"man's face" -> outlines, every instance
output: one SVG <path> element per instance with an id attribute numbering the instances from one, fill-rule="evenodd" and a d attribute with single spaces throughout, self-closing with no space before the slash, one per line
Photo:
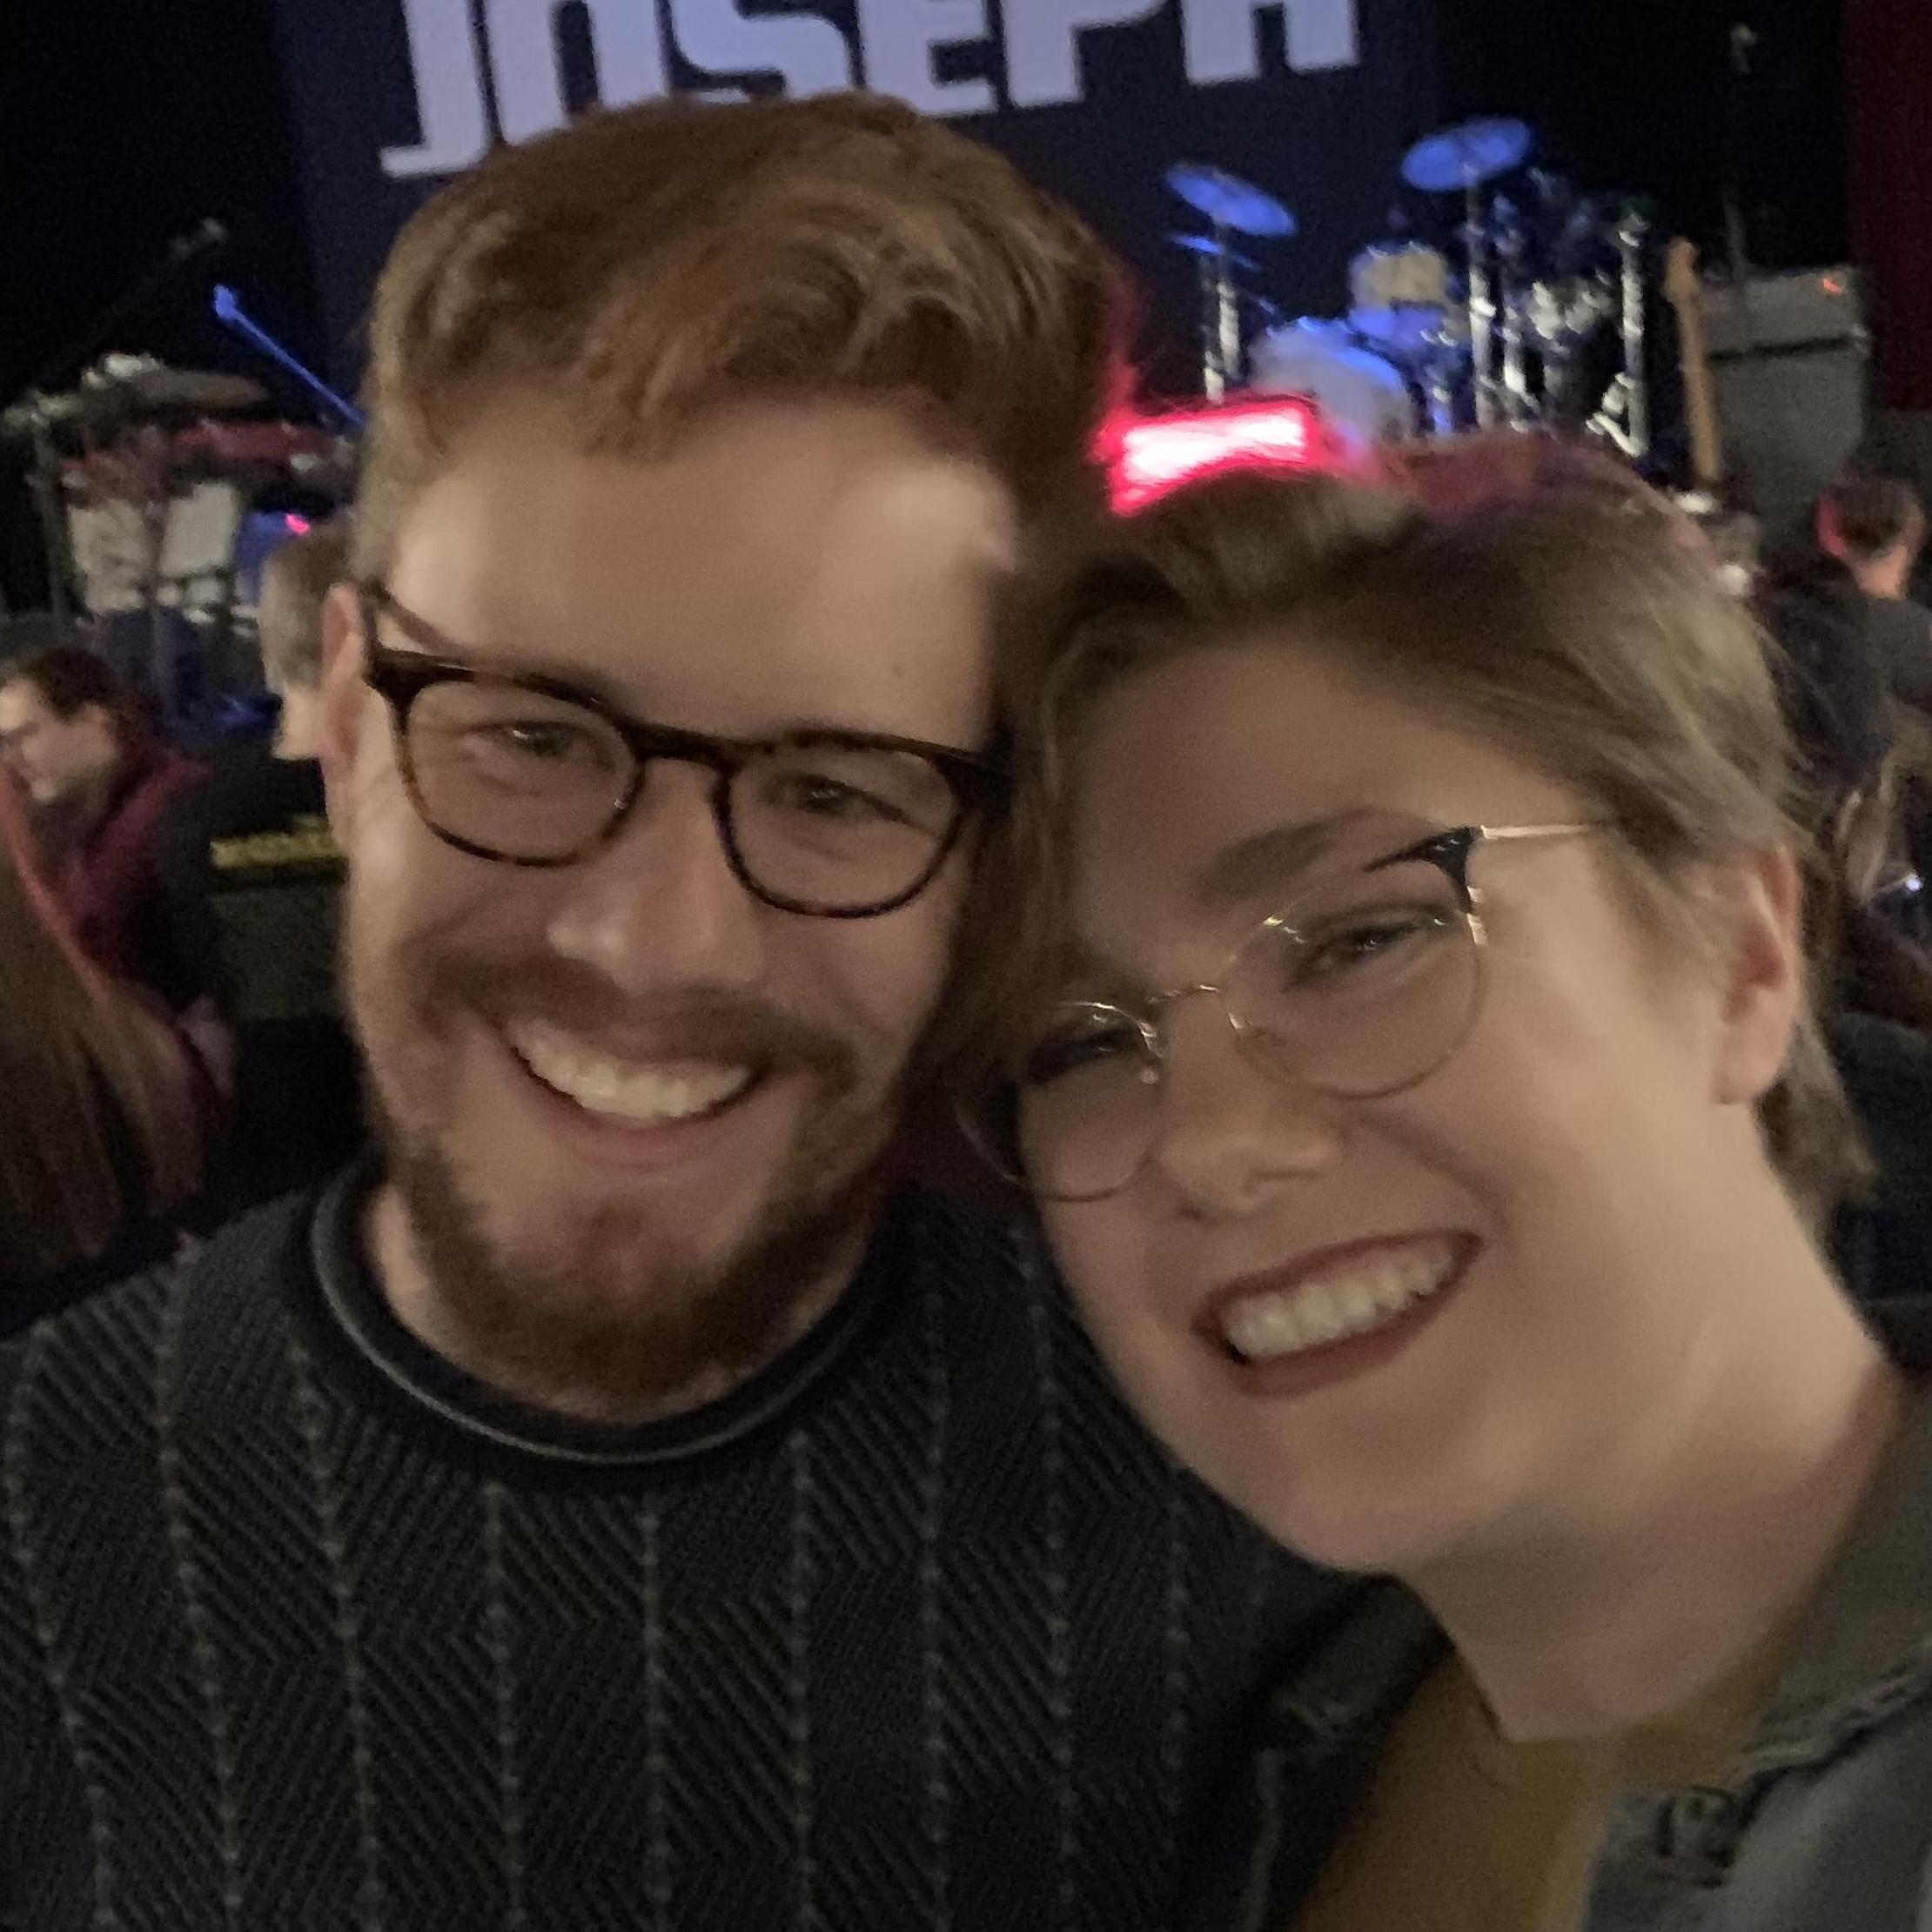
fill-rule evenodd
<path id="1" fill-rule="evenodd" d="M 99 705 L 83 705 L 70 717 L 61 717 L 31 681 L 22 677 L 0 687 L 0 754 L 37 805 L 52 805 L 68 800 L 111 771 L 119 752 L 111 721 Z"/>
<path id="2" fill-rule="evenodd" d="M 852 1235 L 900 1105 L 902 1072 L 943 985 L 971 839 L 910 904 L 874 918 L 828 919 L 775 910 L 748 892 L 729 866 L 712 811 L 713 774 L 693 763 L 652 762 L 636 807 L 610 842 L 560 869 L 527 869 L 457 851 L 433 835 L 406 795 L 386 706 L 362 683 L 351 599 L 338 593 L 327 689 L 330 808 L 349 861 L 345 980 L 414 1252 L 473 1358 L 531 1366 L 534 1382 L 601 1388 L 611 1413 L 641 1412 L 743 1377 L 791 1338 L 801 1299 Z M 396 603 L 471 664 L 566 680 L 636 720 L 747 741 L 822 726 L 981 750 L 989 735 L 989 601 L 1011 553 L 1010 512 L 1000 489 L 978 468 L 931 453 L 894 414 L 850 406 L 766 404 L 710 418 L 661 460 L 586 455 L 564 426 L 533 410 L 483 422 L 405 516 L 387 587 Z"/>

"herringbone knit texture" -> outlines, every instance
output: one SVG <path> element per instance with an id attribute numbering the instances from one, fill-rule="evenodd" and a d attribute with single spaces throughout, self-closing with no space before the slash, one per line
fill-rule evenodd
<path id="1" fill-rule="evenodd" d="M 427 1359 L 393 1328 L 352 1252 L 357 1192 L 346 1181 L 317 1204 L 286 1204 L 237 1227 L 186 1268 L 121 1288 L 0 1353 L 0 1926 L 40 1929 L 464 1929 L 531 1932 L 1128 1932 L 1169 1923 L 1189 1844 L 1231 1773 L 1254 1694 L 1332 1593 L 1259 1542 L 1161 1459 L 1120 1410 L 1055 1291 L 1012 1237 L 924 1198 L 903 1202 L 847 1301 L 808 1345 L 732 1401 L 680 1425 L 617 1437 L 513 1416 Z"/>

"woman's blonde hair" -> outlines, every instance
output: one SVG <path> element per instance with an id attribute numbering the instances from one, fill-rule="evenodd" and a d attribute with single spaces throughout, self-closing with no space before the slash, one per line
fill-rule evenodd
<path id="1" fill-rule="evenodd" d="M 1004 668 L 1022 740 L 1016 807 L 981 880 L 969 947 L 1012 963 L 998 980 L 962 989 L 958 1051 L 975 1032 L 996 1042 L 1023 990 L 1014 976 L 1040 969 L 1052 908 L 1066 902 L 1061 855 L 1070 762 L 1096 701 L 1137 670 L 1200 649 L 1290 637 L 1561 781 L 1618 828 L 1622 874 L 1647 922 L 1693 946 L 1711 929 L 1699 865 L 1771 848 L 1812 857 L 1794 806 L 1794 761 L 1761 636 L 1663 506 L 1570 493 L 1484 504 L 1479 514 L 1432 514 L 1410 496 L 1332 480 L 1248 473 L 1185 487 L 1130 521 L 1112 521 L 1078 543 L 1016 600 Z M 1862 1140 L 1808 1001 L 1781 1078 L 1759 1110 L 1768 1147 L 1794 1197 L 1819 1222 L 1869 1173 Z M 1024 943 L 1014 943 L 1016 904 L 1029 909 Z"/>

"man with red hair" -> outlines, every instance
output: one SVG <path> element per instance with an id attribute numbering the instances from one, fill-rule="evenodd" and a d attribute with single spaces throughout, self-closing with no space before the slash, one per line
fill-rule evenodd
<path id="1" fill-rule="evenodd" d="M 628 109 L 492 157 L 419 215 L 392 258 L 371 318 L 371 437 L 352 574 L 327 606 L 322 759 L 345 883 L 345 1001 L 360 1040 L 380 1148 L 325 1190 L 241 1223 L 171 1278 L 131 1285 L 0 1357 L 0 1915 L 28 1929 L 120 1918 L 173 1925 L 1110 1932 L 1177 1923 L 1271 1661 L 1332 1606 L 1332 1592 L 1175 1473 L 1110 1393 L 1029 1231 L 909 1184 L 901 1130 L 928 1079 L 974 860 L 1005 795 L 994 618 L 1020 550 L 1098 488 L 1090 454 L 1114 371 L 1116 276 L 1095 240 L 989 150 L 882 98 Z"/>

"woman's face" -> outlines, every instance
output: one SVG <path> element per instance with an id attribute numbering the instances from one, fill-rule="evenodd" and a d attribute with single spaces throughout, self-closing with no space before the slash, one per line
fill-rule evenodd
<path id="1" fill-rule="evenodd" d="M 1695 1399 L 1721 1285 L 1726 1208 L 1763 1184 L 1764 1159 L 1749 1105 L 1781 1065 L 1796 996 L 1774 894 L 1740 876 L 1735 943 L 1694 966 L 1642 928 L 1610 875 L 1608 833 L 1478 845 L 1469 870 L 1486 931 L 1480 1005 L 1459 1049 L 1419 1083 L 1384 1098 L 1332 1098 L 1238 1038 L 1215 998 L 1184 996 L 1168 1010 L 1166 1089 L 1157 1138 L 1133 1181 L 1107 1199 L 1046 1206 L 1050 1236 L 1095 1333 L 1130 1398 L 1186 1462 L 1276 1535 L 1322 1562 L 1399 1569 L 1519 1534 L 1640 1472 Z M 1232 950 L 1266 918 L 1336 891 L 1374 862 L 1451 827 L 1562 824 L 1594 816 L 1583 797 L 1490 745 L 1345 675 L 1321 654 L 1273 641 L 1195 654 L 1137 674 L 1099 701 L 1074 765 L 1073 908 L 1083 976 L 1065 990 L 1136 1008 L 1160 990 L 1218 981 Z M 1361 1011 L 1365 1064 L 1385 1042 L 1372 1000 Z"/>

